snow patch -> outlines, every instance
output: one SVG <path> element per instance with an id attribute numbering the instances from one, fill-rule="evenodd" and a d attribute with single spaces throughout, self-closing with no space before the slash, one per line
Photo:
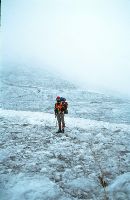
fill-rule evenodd
<path id="1" fill-rule="evenodd" d="M 121 175 L 117 177 L 109 187 L 109 195 L 111 200 L 126 200 L 130 199 L 130 172 L 128 172 L 126 173 Z"/>
<path id="2" fill-rule="evenodd" d="M 12 176 L 11 176 L 9 181 L 6 187 L 9 186 L 7 187 L 11 186 L 6 195 L 6 198 L 4 199 L 17 200 L 28 200 L 26 199 L 34 200 L 38 199 L 39 200 L 55 199 L 56 200 L 57 198 L 58 200 L 61 195 L 61 193 L 58 187 L 46 177 L 42 176 L 37 176 L 35 175 L 31 177 L 24 174 L 18 174 L 20 175 Z"/>

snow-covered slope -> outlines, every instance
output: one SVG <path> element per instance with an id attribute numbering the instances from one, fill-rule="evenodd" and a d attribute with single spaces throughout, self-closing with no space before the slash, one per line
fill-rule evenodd
<path id="1" fill-rule="evenodd" d="M 53 109 L 56 96 L 60 95 L 66 98 L 69 103 L 69 116 L 74 117 L 79 117 L 87 119 L 95 120 L 99 121 L 121 123 L 130 124 L 130 101 L 125 100 L 114 97 L 96 93 L 90 92 L 77 87 L 73 84 L 63 79 L 65 77 L 55 74 L 51 73 L 44 70 L 40 70 L 33 68 L 27 68 L 19 66 L 15 67 L 3 67 L 1 71 L 0 82 L 0 107 L 4 109 L 16 110 L 31 111 L 40 111 L 49 113 L 53 113 Z"/>
<path id="2" fill-rule="evenodd" d="M 118 199 L 130 199 L 130 172 L 130 146 L 130 125 L 121 124 L 107 123 L 79 118 L 66 117 L 66 132 L 63 134 L 56 134 L 56 121 L 53 114 L 38 112 L 17 111 L 0 109 L 1 124 L 0 161 L 1 165 L 0 168 L 1 174 L 0 178 L 1 182 L 0 187 L 0 191 L 2 200 L 44 199 L 104 199 L 108 197 L 113 200 Z M 101 177 L 105 181 L 108 186 L 103 188 L 101 181 Z"/>
<path id="3" fill-rule="evenodd" d="M 76 199 L 100 200 L 109 198 L 111 200 L 126 200 L 130 199 L 130 108 L 130 102 L 126 100 L 87 91 L 81 89 L 57 76 L 44 71 L 23 67 L 14 67 L 2 68 L 0 78 L 0 171 L 0 200 L 69 200 Z M 65 96 L 69 103 L 69 114 L 65 117 L 66 125 L 65 134 L 56 134 L 57 124 L 53 112 L 54 103 L 57 95 Z"/>

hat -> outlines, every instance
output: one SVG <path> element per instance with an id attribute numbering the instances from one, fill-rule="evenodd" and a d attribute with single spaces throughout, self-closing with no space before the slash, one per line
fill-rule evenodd
<path id="1" fill-rule="evenodd" d="M 56 100 L 59 101 L 60 101 L 60 96 L 57 96 Z"/>

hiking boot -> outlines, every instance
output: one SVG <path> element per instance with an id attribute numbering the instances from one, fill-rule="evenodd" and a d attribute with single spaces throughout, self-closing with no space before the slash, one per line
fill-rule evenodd
<path id="1" fill-rule="evenodd" d="M 61 133 L 63 131 L 59 130 L 55 133 Z"/>
<path id="2" fill-rule="evenodd" d="M 62 133 L 64 133 L 64 127 L 62 130 Z"/>

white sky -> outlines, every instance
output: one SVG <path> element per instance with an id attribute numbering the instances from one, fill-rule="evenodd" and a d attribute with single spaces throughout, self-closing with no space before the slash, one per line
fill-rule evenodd
<path id="1" fill-rule="evenodd" d="M 2 47 L 3 63 L 6 62 L 25 63 L 31 65 L 35 64 L 37 66 L 41 65 L 43 67 L 47 65 L 52 70 L 56 69 L 62 74 L 82 84 L 87 88 L 94 89 L 108 90 L 123 94 L 130 96 L 130 14 L 130 0 L 21 0 L 2 0 L 2 39 L 3 43 Z"/>

